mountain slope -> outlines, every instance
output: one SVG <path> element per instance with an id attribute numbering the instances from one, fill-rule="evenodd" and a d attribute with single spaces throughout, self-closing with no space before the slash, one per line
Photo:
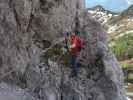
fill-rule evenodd
<path id="1" fill-rule="evenodd" d="M 118 15 L 118 13 L 115 13 L 110 11 L 103 8 L 103 7 L 99 5 L 97 6 L 96 6 L 92 8 L 88 8 L 88 12 L 97 20 L 103 25 L 107 25 L 105 24 L 113 17 Z"/>
<path id="2" fill-rule="evenodd" d="M 104 7 L 100 5 L 98 5 L 91 8 L 88 8 L 88 10 L 96 11 L 105 12 L 108 14 L 119 14 L 114 12 L 104 9 L 106 8 L 102 8 Z"/>
<path id="3" fill-rule="evenodd" d="M 124 16 L 133 17 L 133 5 L 130 6 L 130 7 L 121 13 L 121 16 Z"/>
<path id="4" fill-rule="evenodd" d="M 110 37 L 113 38 L 113 37 L 124 33 L 129 32 L 133 30 L 133 14 L 132 16 L 133 12 L 133 5 L 132 5 L 127 9 L 120 13 L 114 13 L 110 11 L 106 10 L 101 6 L 98 5 L 98 6 L 91 8 L 88 9 L 88 12 L 97 20 L 101 23 L 108 32 Z"/>

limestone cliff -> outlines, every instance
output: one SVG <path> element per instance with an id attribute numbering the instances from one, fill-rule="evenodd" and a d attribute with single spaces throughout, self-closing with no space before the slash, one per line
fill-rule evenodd
<path id="1" fill-rule="evenodd" d="M 106 39 L 106 32 L 102 28 L 100 24 L 96 21 L 85 11 L 84 4 L 84 0 L 0 0 L 0 77 L 1 81 L 11 85 L 16 85 L 28 91 L 34 98 L 42 100 L 125 100 L 124 92 L 123 87 L 123 77 L 122 72 L 119 66 L 115 57 L 107 46 Z M 81 37 L 86 41 L 87 45 L 85 49 L 81 51 L 81 58 L 84 58 L 84 60 L 77 77 L 69 77 L 71 73 L 71 69 L 69 65 L 65 66 L 65 65 L 61 63 L 60 56 L 50 55 L 50 57 L 44 57 L 45 54 L 43 54 L 46 49 L 56 41 L 63 37 L 63 32 L 68 31 L 74 31 L 77 30 L 81 32 Z M 4 92 L 0 87 L 0 93 Z M 52 57 L 55 60 L 51 60 Z M 7 98 L 2 100 L 8 100 Z M 23 100 L 29 100 L 28 98 Z"/>

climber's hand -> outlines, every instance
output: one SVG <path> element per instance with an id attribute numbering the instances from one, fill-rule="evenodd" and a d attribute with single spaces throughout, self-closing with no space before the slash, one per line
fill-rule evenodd
<path id="1" fill-rule="evenodd" d="M 66 53 L 68 49 L 67 50 L 64 46 L 64 48 L 62 48 L 63 54 L 65 54 Z"/>

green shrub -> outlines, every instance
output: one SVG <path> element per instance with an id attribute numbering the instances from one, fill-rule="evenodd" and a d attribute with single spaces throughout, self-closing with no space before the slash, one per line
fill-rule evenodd
<path id="1" fill-rule="evenodd" d="M 133 67 L 133 64 L 124 63 L 120 63 L 120 65 L 123 69 L 127 69 Z"/>
<path id="2" fill-rule="evenodd" d="M 112 50 L 115 54 L 119 60 L 123 60 L 133 58 L 133 33 L 129 33 L 131 34 L 127 34 L 121 37 L 116 40 L 114 40 L 110 42 L 110 46 L 111 46 Z M 115 45 L 111 45 L 112 43 Z"/>

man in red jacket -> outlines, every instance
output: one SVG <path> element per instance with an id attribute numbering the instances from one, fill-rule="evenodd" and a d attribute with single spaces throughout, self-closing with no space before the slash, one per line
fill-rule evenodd
<path id="1" fill-rule="evenodd" d="M 76 32 L 71 36 L 70 43 L 70 51 L 69 49 L 71 56 L 71 64 L 73 69 L 72 72 L 72 77 L 75 76 L 77 76 L 78 70 L 78 69 L 80 66 L 80 64 L 77 60 L 77 58 L 82 48 L 84 48 L 84 45 L 81 44 L 83 44 L 79 36 L 80 36 L 80 32 Z"/>

